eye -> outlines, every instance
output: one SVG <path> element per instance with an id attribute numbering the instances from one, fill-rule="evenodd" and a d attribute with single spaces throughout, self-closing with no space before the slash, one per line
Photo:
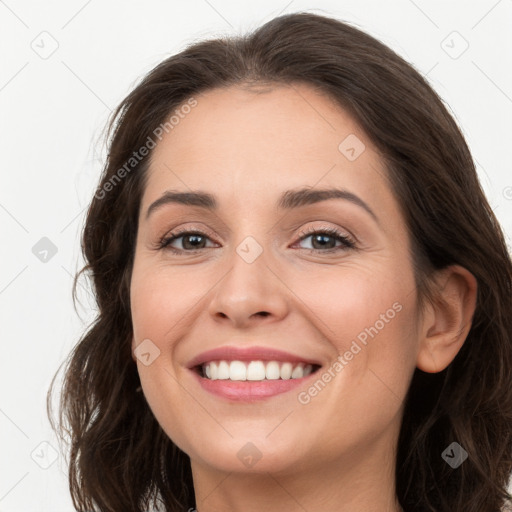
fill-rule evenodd
<path id="1" fill-rule="evenodd" d="M 180 231 L 182 232 L 171 233 L 160 240 L 158 247 L 160 249 L 165 249 L 177 254 L 185 252 L 193 253 L 199 250 L 206 248 L 205 244 L 209 237 L 204 233 L 200 231 Z M 182 247 L 181 249 L 172 246 L 171 244 L 180 239 L 182 239 L 181 243 Z"/>
<path id="2" fill-rule="evenodd" d="M 355 242 L 350 237 L 334 228 L 312 228 L 300 233 L 301 237 L 297 243 L 302 242 L 308 238 L 312 238 L 312 248 L 301 248 L 304 250 L 316 252 L 330 253 L 355 248 Z M 184 231 L 186 230 L 168 234 L 160 240 L 157 248 L 168 250 L 175 254 L 181 254 L 186 253 L 193 254 L 207 248 L 206 243 L 210 238 L 207 234 L 201 231 Z M 174 247 L 172 244 L 181 239 L 181 248 Z M 340 244 L 336 247 L 336 241 Z"/>
<path id="3" fill-rule="evenodd" d="M 312 247 L 310 248 L 304 248 L 304 250 L 325 252 L 330 253 L 355 248 L 355 242 L 350 237 L 334 228 L 312 228 L 300 233 L 301 237 L 299 243 L 311 237 Z M 336 242 L 341 243 L 336 248 Z"/>

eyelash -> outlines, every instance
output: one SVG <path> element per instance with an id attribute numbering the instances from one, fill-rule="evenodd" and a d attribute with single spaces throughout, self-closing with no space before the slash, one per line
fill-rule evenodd
<path id="1" fill-rule="evenodd" d="M 298 234 L 301 236 L 297 242 L 300 242 L 312 235 L 316 234 L 329 236 L 336 239 L 342 243 L 342 247 L 333 248 L 325 250 L 317 249 L 301 249 L 306 251 L 319 253 L 326 253 L 330 254 L 342 250 L 354 249 L 356 246 L 355 242 L 350 238 L 334 228 L 310 228 Z M 164 236 L 158 243 L 157 249 L 164 250 L 162 249 L 168 250 L 175 254 L 181 254 L 185 253 L 194 254 L 204 249 L 191 250 L 177 249 L 170 246 L 172 242 L 187 235 L 194 235 L 209 238 L 207 234 L 200 231 L 193 231 L 184 230 L 168 234 L 171 236 Z"/>

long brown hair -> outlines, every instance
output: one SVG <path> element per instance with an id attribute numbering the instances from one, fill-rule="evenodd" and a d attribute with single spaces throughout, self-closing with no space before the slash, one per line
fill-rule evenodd
<path id="1" fill-rule="evenodd" d="M 506 488 L 512 468 L 512 264 L 502 231 L 482 191 L 470 152 L 459 128 L 436 93 L 410 64 L 377 40 L 349 24 L 307 12 L 279 16 L 246 36 L 213 39 L 189 45 L 185 50 L 163 61 L 144 77 L 113 113 L 108 129 L 109 152 L 98 189 L 90 205 L 82 235 L 82 249 L 87 265 L 75 276 L 74 293 L 79 276 L 85 272 L 91 277 L 98 306 L 98 316 L 73 350 L 66 365 L 57 426 L 52 418 L 50 399 L 54 383 L 47 394 L 50 422 L 69 443 L 69 483 L 74 506 L 81 511 L 142 511 L 158 503 L 167 511 L 186 511 L 195 504 L 189 457 L 174 445 L 159 426 L 143 396 L 135 391 L 140 383 L 131 352 L 130 284 L 139 209 L 151 154 L 137 162 L 129 160 L 138 149 L 154 141 L 159 126 L 172 130 L 169 116 L 201 91 L 233 85 L 306 83 L 329 95 L 351 114 L 381 153 L 394 193 L 402 209 L 413 246 L 418 293 L 424 301 L 433 298 L 428 279 L 433 271 L 455 263 L 464 266 L 478 281 L 477 305 L 470 332 L 460 352 L 445 370 L 432 375 L 416 370 L 406 399 L 396 461 L 396 494 L 405 511 L 498 512 L 511 502 Z M 455 440 L 470 456 L 455 470 L 440 455 Z"/>

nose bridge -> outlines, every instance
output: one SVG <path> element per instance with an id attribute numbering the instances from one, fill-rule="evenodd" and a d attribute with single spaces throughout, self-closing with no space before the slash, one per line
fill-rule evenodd
<path id="1" fill-rule="evenodd" d="M 285 287 L 270 268 L 271 264 L 268 257 L 270 252 L 269 247 L 264 246 L 263 235 L 259 235 L 257 241 L 256 236 L 248 235 L 234 247 L 234 251 L 230 254 L 228 264 L 230 268 L 218 284 L 210 305 L 210 312 L 213 316 L 227 318 L 240 326 L 255 316 L 264 316 L 281 317 L 286 314 L 287 300 Z"/>

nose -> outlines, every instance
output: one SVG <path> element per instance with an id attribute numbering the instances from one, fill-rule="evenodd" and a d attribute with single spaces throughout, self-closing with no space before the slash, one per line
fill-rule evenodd
<path id="1" fill-rule="evenodd" d="M 213 294 L 209 306 L 210 315 L 217 322 L 229 324 L 233 327 L 241 329 L 262 323 L 272 323 L 282 319 L 287 315 L 290 291 L 284 283 L 283 277 L 279 275 L 279 271 L 270 268 L 267 264 L 264 251 L 253 261 L 247 260 L 234 251 L 230 261 L 231 267 L 213 290 Z"/>

